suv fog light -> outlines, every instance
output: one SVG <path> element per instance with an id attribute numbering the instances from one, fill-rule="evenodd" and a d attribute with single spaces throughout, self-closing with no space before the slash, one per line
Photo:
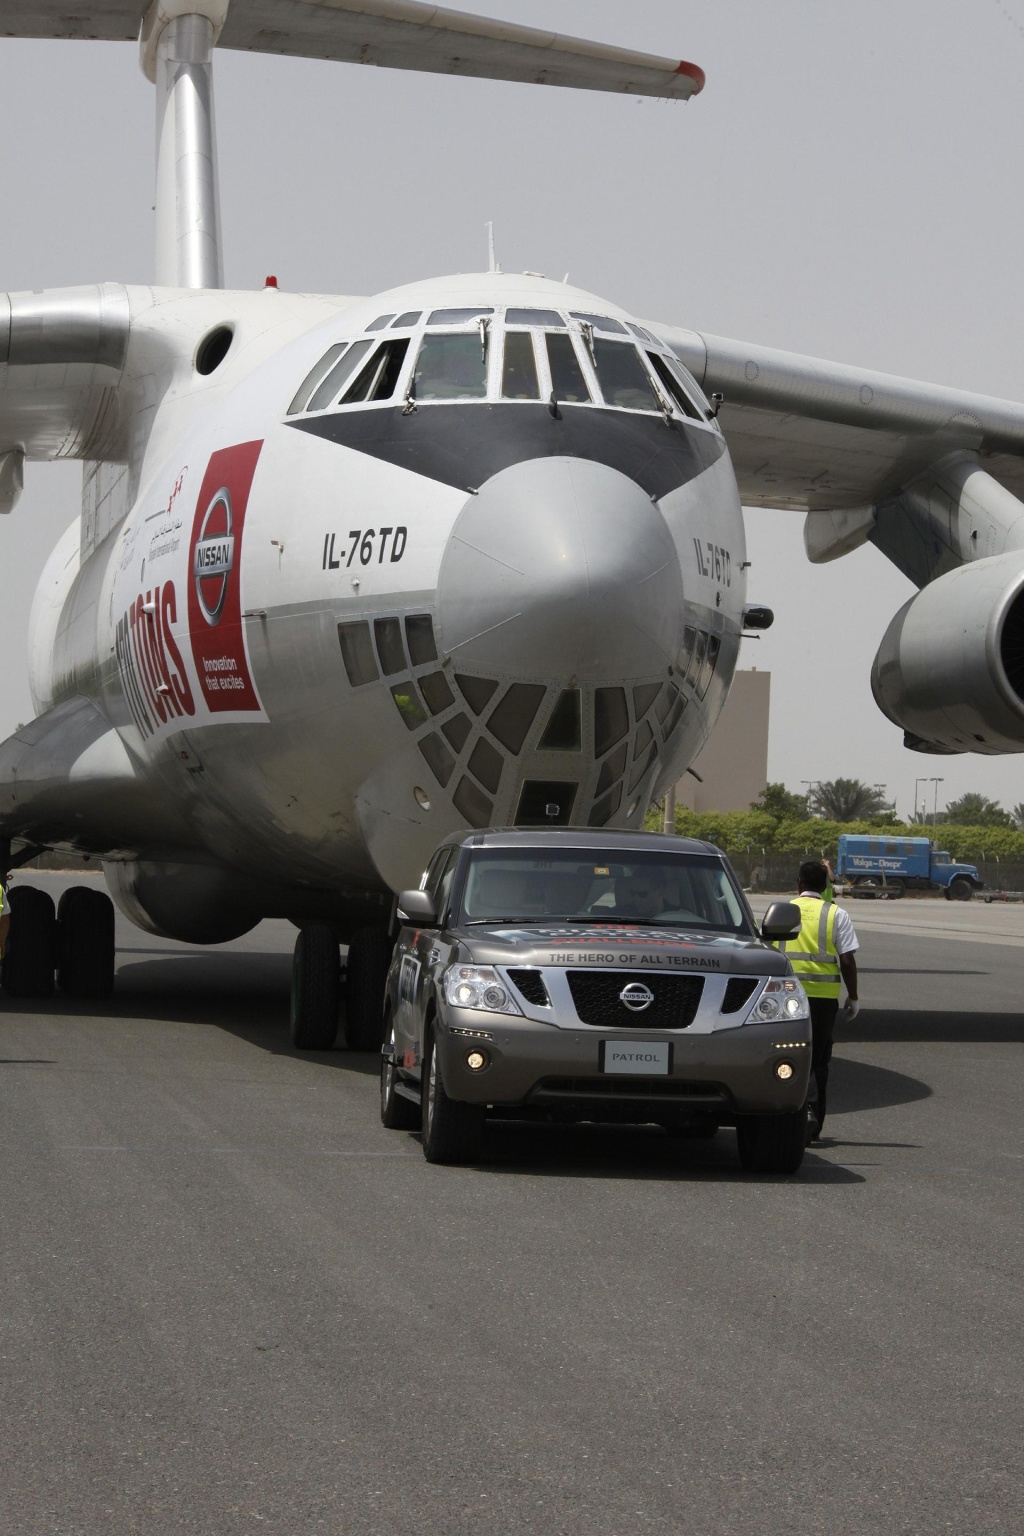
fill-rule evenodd
<path id="1" fill-rule="evenodd" d="M 474 1050 L 467 1053 L 466 1059 L 466 1063 L 469 1069 L 473 1071 L 481 1071 L 487 1064 L 487 1057 L 481 1050 Z"/>
<path id="2" fill-rule="evenodd" d="M 783 1081 L 788 1081 L 794 1076 L 794 1068 L 792 1064 L 786 1061 L 778 1061 L 775 1065 L 775 1073 L 778 1078 Z"/>

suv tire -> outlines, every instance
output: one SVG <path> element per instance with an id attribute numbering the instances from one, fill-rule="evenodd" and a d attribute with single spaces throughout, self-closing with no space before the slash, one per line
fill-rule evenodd
<path id="1" fill-rule="evenodd" d="M 800 1168 L 804 1154 L 808 1121 L 806 1107 L 798 1111 L 775 1115 L 746 1116 L 737 1120 L 736 1130 L 739 1159 L 744 1170 L 751 1173 L 792 1175 Z"/>
<path id="2" fill-rule="evenodd" d="M 428 1162 L 444 1164 L 468 1163 L 478 1160 L 481 1150 L 486 1111 L 485 1106 L 453 1100 L 446 1093 L 437 1059 L 435 1038 L 433 1031 L 429 1036 L 424 1059 L 422 1080 L 423 1124 L 422 1146 Z"/>
<path id="3" fill-rule="evenodd" d="M 422 1111 L 410 1100 L 396 1092 L 398 1070 L 392 1058 L 394 1050 L 394 1031 L 389 1021 L 386 1030 L 386 1041 L 381 1060 L 380 1103 L 381 1122 L 385 1128 L 399 1130 L 417 1130 L 421 1127 Z"/>

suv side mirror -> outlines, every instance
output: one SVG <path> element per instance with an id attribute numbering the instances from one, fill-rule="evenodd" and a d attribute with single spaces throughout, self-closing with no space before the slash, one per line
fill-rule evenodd
<path id="1" fill-rule="evenodd" d="M 767 940 L 790 939 L 795 938 L 799 933 L 802 921 L 801 909 L 794 902 L 775 902 L 767 910 L 762 920 L 761 929 L 761 936 Z"/>
<path id="2" fill-rule="evenodd" d="M 397 905 L 397 915 L 400 922 L 416 925 L 428 928 L 437 926 L 438 914 L 431 896 L 425 891 L 417 889 L 409 889 L 399 893 Z"/>

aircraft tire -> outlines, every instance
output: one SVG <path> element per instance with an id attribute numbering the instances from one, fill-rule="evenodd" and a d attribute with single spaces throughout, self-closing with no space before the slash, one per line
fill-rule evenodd
<path id="1" fill-rule="evenodd" d="M 363 928 L 354 933 L 349 944 L 346 977 L 346 1016 L 345 1035 L 347 1047 L 354 1051 L 378 1051 L 383 1044 L 385 988 L 394 944 L 385 928 Z"/>
<path id="2" fill-rule="evenodd" d="M 481 1153 L 487 1106 L 452 1100 L 446 1093 L 436 1057 L 435 1040 L 432 1032 L 427 1044 L 423 1066 L 423 1086 L 422 1145 L 424 1154 L 428 1162 L 442 1164 L 463 1164 L 477 1161 Z"/>
<path id="3" fill-rule="evenodd" d="M 53 995 L 56 958 L 56 918 L 53 900 L 46 891 L 28 886 L 19 886 L 8 893 L 11 922 L 2 968 L 3 989 L 12 997 L 43 998 Z"/>
<path id="4" fill-rule="evenodd" d="M 765 1174 L 788 1175 L 796 1173 L 803 1161 L 807 1130 L 807 1114 L 805 1108 L 791 1113 L 761 1116 L 745 1116 L 738 1118 L 736 1126 L 737 1146 L 741 1165 L 746 1172 Z"/>
<path id="5" fill-rule="evenodd" d="M 58 904 L 56 940 L 57 956 L 56 977 L 58 988 L 67 996 L 84 999 L 104 999 L 113 993 L 115 968 L 115 931 L 113 902 L 103 892 L 82 886 L 71 888 L 63 893 Z"/>
<path id="6" fill-rule="evenodd" d="M 328 922 L 312 921 L 303 924 L 297 937 L 293 954 L 290 1019 L 290 1039 L 298 1050 L 330 1050 L 334 1045 L 337 1033 L 340 990 L 340 953 L 333 926 Z"/>

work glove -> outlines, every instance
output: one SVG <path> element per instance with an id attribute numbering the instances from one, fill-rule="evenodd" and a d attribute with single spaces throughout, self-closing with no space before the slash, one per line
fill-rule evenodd
<path id="1" fill-rule="evenodd" d="M 848 998 L 841 1012 L 841 1019 L 843 1023 L 850 1023 L 858 1016 L 860 1009 L 860 1003 L 856 1000 L 852 1000 Z"/>

